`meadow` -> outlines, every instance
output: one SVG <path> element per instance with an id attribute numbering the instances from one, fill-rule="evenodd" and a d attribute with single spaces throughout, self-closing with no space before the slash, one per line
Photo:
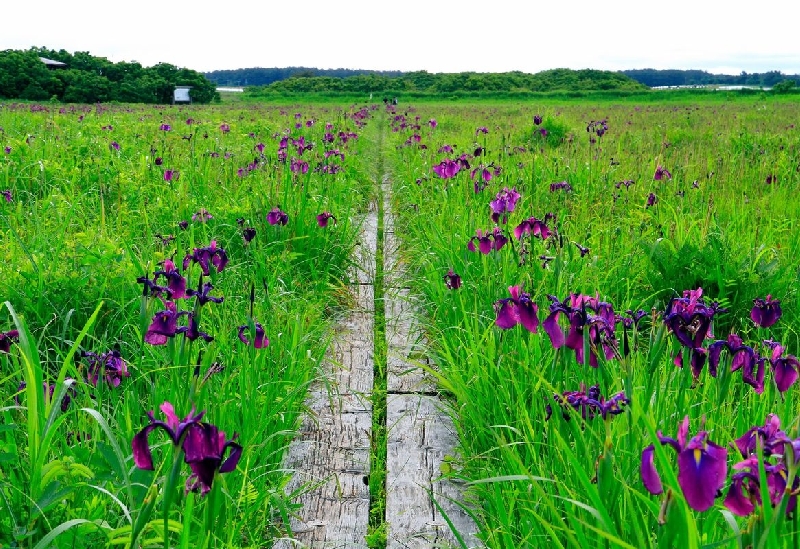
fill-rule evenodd
<path id="1" fill-rule="evenodd" d="M 450 405 L 462 446 L 441 472 L 466 484 L 469 508 L 486 547 L 797 547 L 800 543 L 797 515 L 798 407 L 797 263 L 800 171 L 800 105 L 764 95 L 664 95 L 656 101 L 639 98 L 569 98 L 369 104 L 239 102 L 218 106 L 58 105 L 8 102 L 0 107 L 0 304 L 0 547 L 268 547 L 287 530 L 293 507 L 282 462 L 337 319 L 350 305 L 348 268 L 363 213 L 375 202 L 384 176 L 392 182 L 392 209 L 411 291 L 420 298 L 427 361 L 422 361 Z"/>

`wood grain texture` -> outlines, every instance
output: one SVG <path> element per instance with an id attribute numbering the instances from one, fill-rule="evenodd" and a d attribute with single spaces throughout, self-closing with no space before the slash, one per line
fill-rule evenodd
<path id="1" fill-rule="evenodd" d="M 286 468 L 295 472 L 287 488 L 287 493 L 299 492 L 294 501 L 302 506 L 291 522 L 292 537 L 276 541 L 273 547 L 277 549 L 304 547 L 311 549 L 365 549 L 369 509 L 369 488 L 365 479 L 369 476 L 372 421 L 371 397 L 374 368 L 374 277 L 377 240 L 377 215 L 373 211 L 364 221 L 359 241 L 354 253 L 355 266 L 351 275 L 353 283 L 350 288 L 355 306 L 349 315 L 339 321 L 323 365 L 323 379 L 313 384 L 305 403 L 310 413 L 304 418 L 297 437 L 290 446 L 286 460 Z"/>

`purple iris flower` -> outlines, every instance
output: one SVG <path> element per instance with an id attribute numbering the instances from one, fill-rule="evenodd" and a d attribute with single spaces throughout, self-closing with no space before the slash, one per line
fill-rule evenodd
<path id="1" fill-rule="evenodd" d="M 539 125 L 542 124 L 543 119 L 542 116 L 537 114 L 538 115 L 534 115 L 533 120 L 533 121 L 535 125 Z"/>
<path id="2" fill-rule="evenodd" d="M 180 420 L 175 413 L 173 405 L 169 402 L 165 402 L 159 407 L 166 417 L 166 422 L 155 419 L 153 411 L 148 411 L 147 414 L 150 419 L 150 424 L 138 432 L 132 440 L 132 446 L 134 463 L 139 469 L 148 470 L 154 470 L 153 461 L 148 439 L 150 433 L 157 428 L 164 430 L 176 447 L 182 444 L 186 433 L 189 428 L 199 423 L 206 412 L 201 412 L 195 415 L 194 408 L 186 418 Z"/>
<path id="3" fill-rule="evenodd" d="M 163 345 L 167 343 L 168 339 L 174 337 L 178 331 L 178 319 L 188 313 L 184 311 L 177 312 L 175 304 L 170 301 L 166 301 L 164 310 L 157 312 L 154 316 L 148 328 L 144 338 L 145 342 L 152 345 Z"/>
<path id="4" fill-rule="evenodd" d="M 243 239 L 245 243 L 249 243 L 250 242 L 255 238 L 256 234 L 256 229 L 251 227 L 247 227 L 243 229 L 242 234 Z"/>
<path id="5" fill-rule="evenodd" d="M 168 182 L 179 179 L 180 174 L 178 170 L 174 170 L 169 169 L 165 170 L 163 175 L 164 181 Z"/>
<path id="6" fill-rule="evenodd" d="M 301 159 L 293 157 L 290 164 L 290 168 L 291 172 L 296 173 L 300 173 L 305 174 L 309 171 L 309 166 L 307 162 Z"/>
<path id="7" fill-rule="evenodd" d="M 512 297 L 499 300 L 495 303 L 496 315 L 496 325 L 503 329 L 510 329 L 520 323 L 526 330 L 532 333 L 537 333 L 539 324 L 538 311 L 538 307 L 531 299 L 529 294 L 522 291 L 520 286 L 510 286 L 508 289 Z"/>
<path id="8" fill-rule="evenodd" d="M 222 272 L 229 260 L 226 251 L 222 248 L 217 248 L 215 240 L 211 240 L 209 247 L 199 248 L 195 248 L 192 254 L 187 254 L 184 258 L 182 266 L 185 272 L 191 262 L 197 263 L 201 268 L 203 275 L 210 276 L 210 265 L 214 266 L 217 272 Z"/>
<path id="9" fill-rule="evenodd" d="M 759 475 L 760 466 L 764 469 L 770 503 L 773 508 L 778 506 L 787 491 L 787 483 L 788 471 L 785 463 L 760 463 L 757 455 L 752 455 L 732 467 L 739 472 L 732 475 L 730 487 L 723 504 L 728 510 L 739 516 L 747 516 L 754 512 L 756 507 L 762 505 Z M 789 500 L 786 507 L 786 515 L 792 514 L 796 506 L 798 480 L 795 476 L 793 489 L 788 490 L 789 494 Z"/>
<path id="10" fill-rule="evenodd" d="M 741 369 L 743 381 L 754 388 L 759 395 L 764 391 L 764 379 L 766 358 L 760 357 L 753 348 L 744 344 L 739 336 L 733 333 L 725 340 L 718 340 L 710 344 L 707 351 L 709 368 L 709 372 L 712 377 L 716 377 L 722 350 L 727 349 L 731 357 L 731 373 Z M 693 373 L 695 378 L 699 377 L 700 370 L 696 370 L 693 362 Z"/>
<path id="11" fill-rule="evenodd" d="M 281 210 L 279 206 L 275 206 L 267 215 L 267 222 L 271 225 L 285 225 L 288 223 L 289 217 L 287 213 Z"/>
<path id="12" fill-rule="evenodd" d="M 227 133 L 230 132 L 230 125 L 226 123 L 224 123 L 220 125 L 219 128 L 223 133 Z"/>
<path id="13" fill-rule="evenodd" d="M 777 387 L 780 393 L 784 393 L 797 381 L 800 368 L 800 362 L 795 356 L 791 355 L 783 356 L 785 349 L 780 343 L 769 340 L 763 342 L 773 350 L 770 359 L 773 377 Z"/>
<path id="14" fill-rule="evenodd" d="M 548 335 L 554 348 L 565 346 L 575 352 L 576 361 L 580 364 L 584 364 L 584 333 L 588 328 L 589 349 L 590 353 L 589 362 L 592 367 L 598 367 L 598 354 L 601 350 L 606 360 L 614 358 L 617 354 L 618 345 L 615 335 L 615 328 L 618 320 L 610 303 L 600 301 L 599 298 L 581 294 L 572 294 L 561 302 L 556 296 L 548 295 L 551 301 L 550 314 L 542 323 L 544 330 Z M 566 336 L 558 323 L 558 319 L 562 313 L 569 319 L 569 330 Z"/>
<path id="15" fill-rule="evenodd" d="M 461 287 L 462 281 L 460 275 L 456 274 L 452 268 L 450 268 L 447 274 L 442 277 L 448 289 L 457 289 Z"/>
<path id="16" fill-rule="evenodd" d="M 88 362 L 87 374 L 89 383 L 96 387 L 102 375 L 106 381 L 111 387 L 118 387 L 123 377 L 129 377 L 130 375 L 127 368 L 127 364 L 121 356 L 120 352 L 116 350 L 112 350 L 98 355 L 92 352 L 83 352 L 82 355 Z"/>
<path id="17" fill-rule="evenodd" d="M 654 176 L 654 180 L 659 181 L 663 179 L 672 179 L 672 174 L 665 168 L 660 165 L 658 165 L 655 171 Z"/>
<path id="18" fill-rule="evenodd" d="M 683 297 L 671 299 L 664 314 L 664 322 L 672 331 L 683 346 L 692 349 L 702 348 L 704 340 L 708 337 L 712 337 L 711 330 L 713 317 L 718 313 L 726 311 L 715 302 L 710 305 L 706 305 L 702 298 L 702 287 L 695 290 L 687 290 L 683 292 Z"/>
<path id="19" fill-rule="evenodd" d="M 120 150 L 120 145 L 118 142 L 114 141 L 113 141 L 110 143 L 110 147 L 115 150 L 118 151 Z"/>
<path id="20" fill-rule="evenodd" d="M 202 276 L 199 285 L 198 290 L 188 289 L 185 294 L 189 297 L 196 297 L 198 305 L 201 306 L 207 303 L 211 302 L 219 304 L 224 301 L 224 297 L 216 297 L 209 295 L 210 291 L 214 288 L 212 284 L 207 282 L 202 284 Z"/>
<path id="21" fill-rule="evenodd" d="M 446 154 L 452 153 L 454 149 L 451 145 L 446 144 L 442 146 L 438 149 L 439 154 L 440 153 L 448 153 Z"/>
<path id="22" fill-rule="evenodd" d="M 521 196 L 516 190 L 516 188 L 510 189 L 510 190 L 506 187 L 497 194 L 494 200 L 489 203 L 492 210 L 491 218 L 495 223 L 502 222 L 503 224 L 507 223 L 509 213 L 513 212 L 517 202 Z"/>
<path id="23" fill-rule="evenodd" d="M 647 208 L 654 206 L 658 201 L 657 197 L 654 193 L 650 192 L 647 198 L 646 205 Z"/>
<path id="24" fill-rule="evenodd" d="M 766 299 L 758 298 L 753 300 L 754 305 L 751 311 L 750 316 L 753 322 L 759 327 L 766 328 L 774 325 L 781 316 L 782 312 L 780 304 L 780 300 L 772 299 L 771 295 L 767 295 Z"/>
<path id="25" fill-rule="evenodd" d="M 532 235 L 540 238 L 543 240 L 547 240 L 552 233 L 551 229 L 547 226 L 546 221 L 540 220 L 535 217 L 530 218 L 522 221 L 514 230 L 514 236 L 520 241 L 523 235 Z"/>
<path id="26" fill-rule="evenodd" d="M 204 208 L 201 208 L 200 210 L 193 214 L 191 219 L 194 221 L 198 221 L 202 223 L 205 223 L 211 219 L 213 219 L 213 215 Z"/>
<path id="27" fill-rule="evenodd" d="M 436 128 L 438 124 L 438 122 L 434 119 L 430 119 L 428 122 L 429 126 L 432 128 Z"/>
<path id="28" fill-rule="evenodd" d="M 484 126 L 480 127 L 478 127 L 475 132 L 476 137 L 479 134 L 488 134 L 489 132 L 488 128 Z"/>
<path id="29" fill-rule="evenodd" d="M 159 130 L 168 132 L 172 129 L 170 125 L 165 123 L 161 123 Z"/>
<path id="30" fill-rule="evenodd" d="M 155 272 L 154 277 L 155 281 L 160 276 L 166 278 L 167 282 L 166 288 L 171 299 L 180 299 L 186 297 L 186 289 L 187 281 L 180 273 L 171 259 L 165 259 L 163 263 L 163 269 Z"/>
<path id="31" fill-rule="evenodd" d="M 224 432 L 218 430 L 216 426 L 205 423 L 197 423 L 189 429 L 183 444 L 184 460 L 190 467 L 192 471 L 186 482 L 186 492 L 197 492 L 199 489 L 202 496 L 211 490 L 213 480 L 216 473 L 226 473 L 235 470 L 242 453 L 242 447 L 233 441 L 238 437 L 235 433 L 229 441 Z M 224 458 L 227 450 L 228 457 Z"/>
<path id="32" fill-rule="evenodd" d="M 568 408 L 576 410 L 584 420 L 591 420 L 599 414 L 604 420 L 609 416 L 621 414 L 624 410 L 623 406 L 630 404 L 630 400 L 625 396 L 624 392 L 617 393 L 606 400 L 602 396 L 598 385 L 593 385 L 586 391 L 585 385 L 581 383 L 580 391 L 566 391 L 562 395 L 554 394 L 553 398 L 557 404 L 562 407 L 562 417 L 569 422 L 571 415 Z M 546 408 L 546 421 L 552 416 L 552 407 L 547 403 Z"/>
<path id="33" fill-rule="evenodd" d="M 785 432 L 780 429 L 781 420 L 776 414 L 768 414 L 764 426 L 756 426 L 752 427 L 744 434 L 733 442 L 743 458 L 747 458 L 757 453 L 759 445 L 765 458 L 774 455 L 783 455 L 785 450 L 784 444 L 791 442 Z"/>
<path id="34" fill-rule="evenodd" d="M 154 161 L 155 165 L 160 166 L 163 164 L 163 158 L 161 157 L 156 157 Z"/>
<path id="35" fill-rule="evenodd" d="M 495 227 L 493 231 L 487 231 L 484 233 L 481 229 L 476 230 L 476 236 L 471 237 L 470 241 L 468 242 L 467 246 L 470 251 L 479 251 L 483 254 L 489 254 L 493 249 L 498 251 L 507 243 L 508 239 L 499 227 Z M 478 246 L 476 250 L 474 242 L 478 240 Z"/>
<path id="36" fill-rule="evenodd" d="M 337 218 L 331 213 L 326 211 L 324 211 L 317 215 L 317 222 L 319 227 L 327 227 L 329 220 L 333 220 L 334 226 L 337 222 Z"/>
<path id="37" fill-rule="evenodd" d="M 442 179 L 448 179 L 453 177 L 461 170 L 461 163 L 455 160 L 449 159 L 445 159 L 432 168 L 435 174 Z"/>
<path id="38" fill-rule="evenodd" d="M 12 148 L 9 146 L 5 146 L 4 149 L 4 153 L 7 155 L 11 153 L 12 152 Z"/>
<path id="39" fill-rule="evenodd" d="M 0 195 L 2 195 L 7 203 L 11 203 L 13 200 L 12 191 L 9 189 L 10 190 L 6 190 L 0 191 Z"/>
<path id="40" fill-rule="evenodd" d="M 11 344 L 18 342 L 19 336 L 19 332 L 16 330 L 12 330 L 5 332 L 0 332 L 0 353 L 9 353 L 10 351 Z"/>
<path id="41" fill-rule="evenodd" d="M 727 449 L 708 440 L 708 433 L 704 430 L 688 440 L 689 419 L 686 415 L 678 430 L 677 439 L 662 436 L 659 430 L 658 437 L 660 444 L 672 447 L 678 455 L 678 483 L 689 506 L 696 511 L 704 511 L 713 506 L 716 496 L 725 483 L 727 474 Z M 655 449 L 653 444 L 643 450 L 641 458 L 640 473 L 645 488 L 652 494 L 657 495 L 663 493 L 663 487 L 654 463 Z"/>
<path id="42" fill-rule="evenodd" d="M 570 184 L 566 181 L 557 182 L 551 183 L 550 187 L 550 191 L 553 192 L 560 190 L 563 190 L 567 192 L 571 192 L 572 188 Z"/>
<path id="43" fill-rule="evenodd" d="M 206 342 L 210 342 L 214 340 L 214 337 L 205 332 L 199 330 L 199 325 L 194 312 L 190 311 L 187 315 L 188 320 L 186 326 L 179 327 L 176 332 L 179 333 L 183 333 L 185 337 L 191 341 L 195 341 L 196 339 L 201 338 Z M 214 301 L 217 302 L 221 302 L 222 298 L 217 298 L 221 301 Z M 215 298 L 211 298 L 212 302 Z"/>
<path id="44" fill-rule="evenodd" d="M 259 322 L 254 322 L 255 332 L 253 343 L 254 348 L 258 349 L 267 347 L 269 345 L 269 341 L 265 333 L 263 326 Z M 245 334 L 249 329 L 249 325 L 243 325 L 238 327 L 238 336 L 241 341 L 247 345 L 250 345 L 250 341 Z"/>

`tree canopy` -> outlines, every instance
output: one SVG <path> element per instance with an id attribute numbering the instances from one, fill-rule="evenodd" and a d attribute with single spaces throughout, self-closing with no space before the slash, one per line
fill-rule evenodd
<path id="1" fill-rule="evenodd" d="M 165 63 L 160 63 L 152 67 L 144 67 L 137 62 L 125 62 L 113 63 L 102 57 L 95 57 L 86 52 L 70 53 L 62 49 L 57 51 L 44 48 L 32 48 L 28 50 L 10 50 L 0 51 L 0 97 L 10 99 L 47 100 L 54 98 L 60 101 L 74 103 L 91 103 L 112 101 L 159 104 L 172 103 L 174 86 L 191 86 L 190 97 L 195 103 L 208 103 L 219 98 L 215 85 L 199 72 Z M 42 57 L 67 64 L 65 68 L 50 69 L 41 61 Z"/>

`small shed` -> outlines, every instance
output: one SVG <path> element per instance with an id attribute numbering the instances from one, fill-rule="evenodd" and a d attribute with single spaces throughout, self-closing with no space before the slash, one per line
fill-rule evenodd
<path id="1" fill-rule="evenodd" d="M 178 103 L 191 103 L 190 91 L 193 86 L 176 86 L 174 92 L 173 100 L 173 104 Z"/>

